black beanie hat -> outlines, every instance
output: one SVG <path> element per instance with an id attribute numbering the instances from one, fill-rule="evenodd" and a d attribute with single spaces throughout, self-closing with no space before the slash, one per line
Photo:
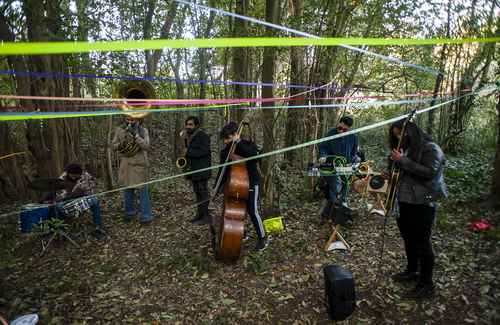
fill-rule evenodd
<path id="1" fill-rule="evenodd" d="M 65 171 L 70 174 L 81 174 L 82 172 L 82 167 L 78 164 L 74 164 L 74 163 L 66 166 Z"/>
<path id="2" fill-rule="evenodd" d="M 343 123 L 349 127 L 351 127 L 353 124 L 353 118 L 349 116 L 343 116 L 340 120 L 341 123 Z"/>
<path id="3" fill-rule="evenodd" d="M 235 134 L 238 132 L 238 124 L 235 122 L 230 122 L 224 126 L 220 132 L 220 138 L 223 139 L 228 138 L 230 135 Z"/>

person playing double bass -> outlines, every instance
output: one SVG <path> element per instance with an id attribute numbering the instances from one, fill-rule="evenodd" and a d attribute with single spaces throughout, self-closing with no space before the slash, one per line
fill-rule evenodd
<path id="1" fill-rule="evenodd" d="M 269 240 L 266 236 L 261 217 L 259 213 L 259 205 L 260 173 L 257 166 L 258 160 L 250 160 L 245 162 L 249 178 L 249 194 L 246 207 L 247 212 L 250 216 L 256 233 L 258 238 L 255 248 L 256 251 L 263 251 L 269 244 Z M 247 158 L 258 155 L 258 149 L 255 143 L 245 139 L 241 139 L 238 133 L 238 124 L 234 122 L 230 122 L 223 127 L 220 132 L 220 137 L 223 141 L 225 146 L 220 153 L 220 160 L 221 164 L 227 162 L 231 147 L 234 142 L 234 151 L 231 157 L 230 155 L 228 160 L 237 160 L 241 158 Z M 227 168 L 220 183 L 224 184 L 227 180 Z M 221 171 L 219 172 L 218 180 Z"/>
<path id="2" fill-rule="evenodd" d="M 206 168 L 211 166 L 211 151 L 210 138 L 205 131 L 200 128 L 200 121 L 198 117 L 194 116 L 190 116 L 185 121 L 185 135 L 184 140 L 185 148 L 186 170 L 193 171 Z M 196 198 L 197 204 L 197 213 L 194 219 L 191 220 L 192 223 L 201 225 L 210 223 L 211 219 L 209 211 L 209 200 L 208 181 L 211 176 L 211 171 L 208 170 L 185 176 L 191 181 Z"/>

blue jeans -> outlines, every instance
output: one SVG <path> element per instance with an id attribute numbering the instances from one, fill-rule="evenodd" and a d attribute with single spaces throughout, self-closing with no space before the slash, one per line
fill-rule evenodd
<path id="1" fill-rule="evenodd" d="M 339 176 L 334 175 L 332 176 L 328 176 L 327 175 L 326 180 L 328 184 L 329 191 L 329 200 L 333 203 L 335 203 L 339 198 L 340 204 L 345 203 L 347 203 L 348 184 L 344 183 L 339 177 Z M 338 197 L 339 195 L 340 193 L 340 198 Z"/>
<path id="2" fill-rule="evenodd" d="M 90 197 L 85 199 L 90 208 L 91 214 L 92 212 L 93 222 L 96 227 L 101 227 L 102 225 L 101 213 L 100 208 L 100 204 L 99 200 L 95 197 Z M 69 202 L 58 202 L 55 206 L 57 211 L 56 212 L 54 216 L 55 217 L 62 219 L 63 219 L 69 216 L 65 213 L 64 205 L 68 203 Z"/>
<path id="3" fill-rule="evenodd" d="M 141 213 L 140 222 L 145 222 L 149 221 L 153 219 L 150 202 L 148 188 L 147 184 L 139 189 L 138 187 L 140 199 L 140 211 Z M 135 188 L 124 189 L 124 194 L 125 214 L 124 219 L 129 220 L 134 217 L 137 213 L 135 206 Z"/>

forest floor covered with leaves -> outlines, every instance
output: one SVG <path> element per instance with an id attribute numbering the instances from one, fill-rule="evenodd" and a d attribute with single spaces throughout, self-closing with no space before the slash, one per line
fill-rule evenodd
<path id="1" fill-rule="evenodd" d="M 346 324 L 500 324 L 500 262 L 499 231 L 493 231 L 480 237 L 466 229 L 472 219 L 487 218 L 499 229 L 500 215 L 481 207 L 479 198 L 487 192 L 491 170 L 492 152 L 449 157 L 446 179 L 452 195 L 440 205 L 433 241 L 436 254 L 435 281 L 437 292 L 433 299 L 416 302 L 401 300 L 403 293 L 412 287 L 393 283 L 389 276 L 405 267 L 401 238 L 394 219 L 388 220 L 383 261 L 379 261 L 383 220 L 380 216 L 367 214 L 366 201 L 351 193 L 350 204 L 354 211 L 353 223 L 343 233 L 352 247 L 352 253 L 344 251 L 324 252 L 323 248 L 331 232 L 331 225 L 318 217 L 323 202 L 307 200 L 304 191 L 289 195 L 281 213 L 286 223 L 285 232 L 272 235 L 271 245 L 262 253 L 254 253 L 255 236 L 244 243 L 241 259 L 233 263 L 216 262 L 210 248 L 207 227 L 191 225 L 193 199 L 190 188 L 182 181 L 156 186 L 152 191 L 152 201 L 156 218 L 151 225 L 141 226 L 137 221 L 126 223 L 121 222 L 122 200 L 120 195 L 106 196 L 102 201 L 102 212 L 107 235 L 102 241 L 77 239 L 81 248 L 75 247 L 65 240 L 58 241 L 42 256 L 39 236 L 20 236 L 15 215 L 0 222 L 1 245 L 0 250 L 0 315 L 12 319 L 19 315 L 38 312 L 42 324 L 167 324 L 175 323 L 214 324 L 329 324 L 324 293 L 323 266 L 334 263 L 352 272 L 356 282 L 357 308 Z M 481 244 L 479 255 L 474 252 L 479 240 Z M 3 206 L 3 212 L 17 207 Z M 247 222 L 251 235 L 253 231 L 251 224 Z"/>

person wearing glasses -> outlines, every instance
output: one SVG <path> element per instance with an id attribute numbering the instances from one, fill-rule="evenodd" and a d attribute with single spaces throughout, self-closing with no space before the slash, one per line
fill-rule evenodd
<path id="1" fill-rule="evenodd" d="M 319 148 L 319 163 L 323 164 L 336 158 L 346 159 L 347 164 L 352 164 L 355 160 L 358 149 L 358 140 L 356 135 L 352 134 L 343 137 L 334 139 L 320 143 Z M 335 204 L 347 206 L 348 183 L 343 178 L 336 175 L 329 176 L 325 176 L 328 186 L 328 194 L 327 203 L 321 214 L 324 218 L 330 217 L 333 208 Z M 326 137 L 348 132 L 353 124 L 353 118 L 349 116 L 343 116 L 335 128 L 333 128 L 327 133 Z"/>
<path id="2" fill-rule="evenodd" d="M 200 121 L 198 117 L 194 116 L 189 116 L 185 121 L 183 136 L 184 138 L 185 152 L 184 156 L 186 163 L 185 171 L 194 171 L 211 167 L 211 147 L 210 138 L 208 134 L 200 128 Z M 196 198 L 197 206 L 196 204 L 197 211 L 196 215 L 190 222 L 201 225 L 211 223 L 211 218 L 209 212 L 209 200 L 208 181 L 211 176 L 211 170 L 200 171 L 186 176 L 186 179 L 191 181 Z"/>

